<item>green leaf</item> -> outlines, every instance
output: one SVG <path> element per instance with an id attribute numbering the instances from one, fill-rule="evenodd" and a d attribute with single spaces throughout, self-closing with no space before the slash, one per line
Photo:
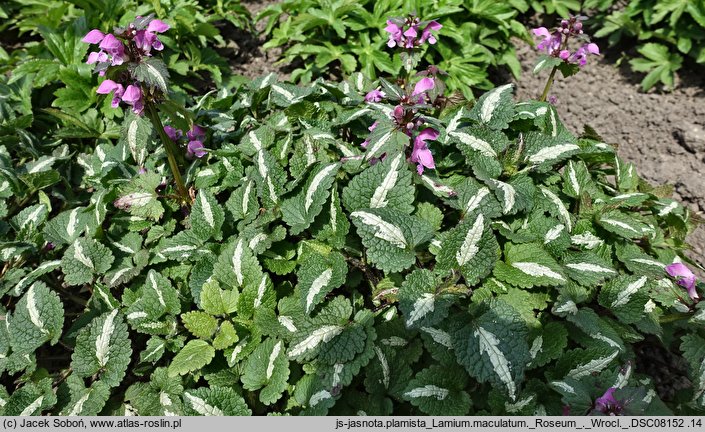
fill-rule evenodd
<path id="1" fill-rule="evenodd" d="M 66 380 L 71 396 L 71 400 L 67 406 L 60 415 L 71 416 L 97 416 L 101 411 L 105 405 L 110 395 L 110 387 L 100 380 L 93 383 L 89 387 L 85 387 L 84 381 L 76 375 L 70 375 Z"/>
<path id="2" fill-rule="evenodd" d="M 204 284 L 200 295 L 202 308 L 209 314 L 216 316 L 223 315 L 228 315 L 236 311 L 237 305 L 238 292 L 233 290 L 223 290 L 217 281 L 213 280 Z"/>
<path id="3" fill-rule="evenodd" d="M 428 415 L 456 415 L 460 416 L 467 415 L 471 407 L 471 398 L 464 390 L 466 381 L 464 374 L 458 374 L 454 371 L 440 366 L 432 366 L 417 373 L 415 377 L 409 383 L 403 394 L 403 398 L 419 408 L 422 412 Z"/>
<path id="4" fill-rule="evenodd" d="M 449 309 L 454 299 L 451 294 L 439 290 L 443 283 L 439 277 L 427 269 L 416 269 L 406 277 L 399 291 L 399 306 L 405 318 L 405 323 L 408 328 L 431 327 L 437 324 L 446 318 Z"/>
<path id="5" fill-rule="evenodd" d="M 181 315 L 181 318 L 184 325 L 193 335 L 199 338 L 209 340 L 218 328 L 218 322 L 214 317 L 207 313 L 200 311 L 191 311 Z"/>
<path id="6" fill-rule="evenodd" d="M 620 275 L 603 286 L 598 297 L 599 303 L 611 311 L 623 322 L 627 324 L 635 323 L 643 318 L 645 314 L 645 305 L 649 301 L 648 288 L 647 283 L 649 279 L 645 276 L 632 276 Z"/>
<path id="7" fill-rule="evenodd" d="M 176 355 L 173 359 L 168 368 L 168 373 L 170 377 L 174 377 L 196 371 L 209 364 L 215 355 L 215 350 L 208 342 L 201 340 L 190 340 Z"/>
<path id="8" fill-rule="evenodd" d="M 700 407 L 705 406 L 705 340 L 700 336 L 693 334 L 687 334 L 682 337 L 681 342 L 680 349 L 683 353 L 684 358 L 687 360 L 689 367 L 689 374 L 693 383 L 693 402 Z"/>
<path id="9" fill-rule="evenodd" d="M 134 177 L 130 182 L 120 188 L 120 197 L 114 202 L 114 206 L 133 215 L 151 219 L 156 221 L 161 217 L 164 212 L 164 208 L 157 198 L 156 188 L 161 184 L 161 176 L 156 173 L 146 173 Z"/>
<path id="10" fill-rule="evenodd" d="M 234 220 L 243 220 L 247 221 L 254 220 L 258 213 L 259 207 L 255 185 L 253 179 L 248 179 L 244 184 L 233 191 L 230 197 L 226 203 L 226 207 L 233 216 Z"/>
<path id="11" fill-rule="evenodd" d="M 456 227 L 448 231 L 441 244 L 440 251 L 437 255 L 437 269 L 442 270 L 459 269 L 465 279 L 466 285 L 471 286 L 476 284 L 491 272 L 499 256 L 499 246 L 493 233 L 482 213 L 478 213 L 473 222 L 468 218 Z"/>
<path id="12" fill-rule="evenodd" d="M 494 270 L 494 274 L 499 279 L 514 285 L 523 287 L 542 286 L 555 286 L 565 284 L 567 281 L 560 266 L 556 262 L 542 247 L 536 244 L 525 244 L 515 245 L 508 242 L 505 246 L 505 257 L 506 263 L 499 261 Z"/>
<path id="13" fill-rule="evenodd" d="M 184 392 L 184 406 L 188 415 L 211 416 L 248 416 L 252 414 L 245 401 L 242 396 L 233 389 L 228 387 L 219 387 L 202 387 Z"/>
<path id="14" fill-rule="evenodd" d="M 334 164 L 322 165 L 313 170 L 301 193 L 291 198 L 285 199 L 281 206 L 283 219 L 291 228 L 291 233 L 295 235 L 299 233 L 310 226 L 314 219 L 321 211 L 325 202 L 329 195 L 329 191 L 339 167 L 339 163 L 332 163 Z"/>
<path id="15" fill-rule="evenodd" d="M 263 199 L 263 203 L 267 206 L 272 206 L 278 204 L 280 200 L 280 196 L 284 188 L 282 187 L 286 180 L 286 174 L 281 166 L 274 157 L 266 150 L 260 147 L 255 157 L 256 167 L 254 171 L 254 177 L 258 185 L 258 195 Z M 258 141 L 253 142 L 258 143 Z"/>
<path id="16" fill-rule="evenodd" d="M 514 115 L 514 111 L 512 102 L 513 88 L 513 84 L 507 84 L 498 87 L 486 93 L 480 97 L 470 113 L 472 118 L 482 123 L 495 130 L 501 130 L 508 127 L 508 123 Z"/>
<path id="17" fill-rule="evenodd" d="M 263 342 L 247 357 L 241 379 L 243 383 L 243 387 L 248 390 L 257 390 L 262 389 L 260 392 L 260 401 L 266 405 L 270 405 L 274 403 L 279 399 L 286 388 L 289 375 L 289 362 L 285 353 L 286 351 L 283 341 L 278 341 L 274 339 L 268 339 Z"/>
<path id="18" fill-rule="evenodd" d="M 154 336 L 147 341 L 146 347 L 140 354 L 140 362 L 147 362 L 156 363 L 162 357 L 166 350 L 166 341 L 160 337 Z"/>
<path id="19" fill-rule="evenodd" d="M 372 158 L 377 158 L 386 153 L 387 158 L 396 158 L 399 153 L 403 153 L 403 149 L 409 144 L 409 137 L 402 132 L 394 128 L 391 122 L 384 121 L 379 123 L 375 130 L 370 134 L 364 155 L 363 162 L 369 162 Z"/>
<path id="20" fill-rule="evenodd" d="M 566 256 L 562 263 L 565 269 L 566 274 L 572 279 L 582 285 L 589 286 L 596 286 L 606 279 L 609 279 L 617 275 L 617 273 L 610 263 L 600 257 L 596 254 L 588 252 L 572 254 Z"/>
<path id="21" fill-rule="evenodd" d="M 256 291 L 262 282 L 264 275 L 259 262 L 244 238 L 240 237 L 223 249 L 214 267 L 214 274 L 221 285 L 236 288 L 248 287 L 252 288 Z"/>
<path id="22" fill-rule="evenodd" d="M 519 385 L 523 379 L 524 371 L 531 358 L 526 340 L 527 330 L 522 319 L 514 309 L 502 302 L 498 301 L 493 303 L 491 308 L 468 324 L 455 330 L 451 334 L 458 362 L 475 378 L 481 382 L 488 382 L 497 388 L 501 388 L 509 396 L 510 400 L 515 401 L 519 391 Z"/>
<path id="23" fill-rule="evenodd" d="M 369 208 L 387 208 L 404 213 L 409 214 L 413 212 L 414 189 L 411 183 L 412 174 L 402 152 L 393 158 L 388 158 L 366 169 L 361 173 L 353 178 L 343 190 L 343 203 L 349 212 Z"/>
<path id="24" fill-rule="evenodd" d="M 529 345 L 529 353 L 532 360 L 528 366 L 528 368 L 532 369 L 543 366 L 560 357 L 566 348 L 568 343 L 568 332 L 565 326 L 559 322 L 549 322 L 541 328 L 541 333 L 534 337 Z"/>
<path id="25" fill-rule="evenodd" d="M 495 197 L 490 188 L 479 183 L 471 178 L 467 178 L 458 189 L 458 201 L 461 211 L 464 216 L 473 214 L 477 210 L 488 218 L 499 217 L 502 213 L 502 207 Z"/>
<path id="26" fill-rule="evenodd" d="M 340 196 L 336 187 L 334 186 L 331 192 L 331 197 L 329 205 L 325 206 L 322 212 L 317 218 L 311 226 L 311 230 L 315 238 L 326 243 L 335 248 L 342 248 L 350 228 L 350 223 L 348 219 L 344 214 L 341 205 Z"/>
<path id="27" fill-rule="evenodd" d="M 324 255 L 314 252 L 305 254 L 301 259 L 301 265 L 297 273 L 298 282 L 297 287 L 300 297 L 302 306 L 306 314 L 311 314 L 315 306 L 321 302 L 331 291 L 341 286 L 345 282 L 348 268 L 343 255 L 337 252 L 332 252 L 328 255 Z"/>
<path id="28" fill-rule="evenodd" d="M 468 128 L 460 128 L 455 131 L 448 132 L 448 135 L 452 142 L 455 142 L 456 147 L 465 155 L 468 160 L 472 160 L 473 157 L 478 155 L 493 159 L 497 159 L 499 154 L 505 150 L 509 145 L 509 141 L 504 133 L 485 127 L 470 127 Z"/>
<path id="29" fill-rule="evenodd" d="M 317 357 L 329 364 L 344 363 L 350 360 L 364 349 L 366 336 L 364 330 L 358 325 L 349 325 L 349 318 L 352 312 L 352 308 L 349 301 L 343 297 L 337 297 L 326 304 L 320 312 L 313 318 L 303 323 L 293 323 L 296 329 L 289 345 L 287 356 L 291 359 L 299 361 L 306 361 Z"/>
<path id="30" fill-rule="evenodd" d="M 88 225 L 90 217 L 83 207 L 78 207 L 61 213 L 49 221 L 44 227 L 43 231 L 46 240 L 58 245 L 73 243 L 83 232 Z"/>
<path id="31" fill-rule="evenodd" d="M 57 398 L 52 388 L 52 378 L 47 377 L 38 381 L 37 383 L 29 382 L 15 391 L 5 405 L 4 415 L 9 416 L 28 416 L 41 415 L 42 412 L 52 407 L 56 403 Z"/>
<path id="32" fill-rule="evenodd" d="M 34 282 L 17 304 L 13 313 L 6 316 L 6 323 L 13 352 L 24 353 L 30 353 L 49 340 L 53 346 L 57 343 L 62 334 L 64 319 L 64 311 L 62 303 L 57 294 L 52 291 L 42 282 Z"/>
<path id="33" fill-rule="evenodd" d="M 65 282 L 69 285 L 79 285 L 89 283 L 93 281 L 96 275 L 103 275 L 110 269 L 114 259 L 110 249 L 94 240 L 86 238 L 78 238 L 73 243 L 66 251 L 61 261 L 62 270 L 65 275 Z"/>
<path id="34" fill-rule="evenodd" d="M 274 103 L 282 107 L 287 107 L 301 101 L 304 98 L 312 92 L 312 87 L 300 87 L 289 84 L 281 83 L 271 84 L 270 97 Z"/>
<path id="35" fill-rule="evenodd" d="M 587 167 L 584 162 L 571 160 L 567 164 L 563 172 L 563 181 L 564 185 L 562 190 L 564 194 L 573 198 L 578 198 L 585 192 L 591 192 L 593 187 L 591 176 Z"/>
<path id="36" fill-rule="evenodd" d="M 624 342 L 617 332 L 610 324 L 591 309 L 587 308 L 582 308 L 576 313 L 568 316 L 567 319 L 586 334 L 590 339 L 583 343 L 589 348 L 598 347 L 604 344 L 604 349 L 609 350 L 617 349 L 622 353 L 625 349 Z M 573 334 L 573 338 L 579 339 L 579 335 Z"/>
<path id="37" fill-rule="evenodd" d="M 629 239 L 634 239 L 644 237 L 653 230 L 650 227 L 636 219 L 620 211 L 609 211 L 600 215 L 598 222 L 602 228 L 619 236 Z"/>
<path id="38" fill-rule="evenodd" d="M 414 248 L 418 245 L 429 240 L 433 233 L 432 228 L 428 223 L 414 216 L 406 215 L 397 211 L 382 209 L 370 209 L 354 211 L 350 215 L 367 249 L 367 255 L 370 261 L 377 267 L 386 272 L 402 271 L 414 264 L 415 258 Z"/>
<path id="39" fill-rule="evenodd" d="M 153 127 L 151 122 L 143 116 L 137 115 L 130 111 L 123 122 L 122 127 L 120 144 L 125 145 L 129 148 L 134 160 L 139 166 L 143 167 L 149 153 L 153 150 L 152 141 Z"/>
<path id="40" fill-rule="evenodd" d="M 553 56 L 541 55 L 538 59 L 532 71 L 535 75 L 546 69 L 551 69 L 561 64 L 562 63 L 562 59 Z"/>
<path id="41" fill-rule="evenodd" d="M 32 226 L 36 229 L 37 228 L 46 221 L 49 212 L 47 206 L 43 204 L 39 204 L 24 208 L 22 211 L 12 218 L 13 225 L 21 230 Z"/>
<path id="42" fill-rule="evenodd" d="M 124 322 L 122 316 L 118 314 L 119 310 L 115 309 L 94 318 L 89 325 L 80 330 L 76 339 L 76 347 L 72 356 L 72 366 L 74 373 L 83 378 L 98 374 L 102 382 L 111 387 L 117 386 L 121 383 L 130 362 L 132 351 L 131 342 L 128 336 L 127 326 Z"/>
<path id="43" fill-rule="evenodd" d="M 149 87 L 155 88 L 159 90 L 164 94 L 168 94 L 169 73 L 163 61 L 157 58 L 152 57 L 141 60 L 134 69 L 133 73 L 137 80 L 145 84 Z"/>
<path id="44" fill-rule="evenodd" d="M 191 218 L 191 228 L 196 235 L 204 241 L 212 237 L 219 241 L 222 237 L 222 227 L 224 220 L 224 211 L 213 195 L 205 189 L 201 189 L 196 196 L 195 203 L 192 209 Z"/>
<path id="45" fill-rule="evenodd" d="M 216 335 L 213 341 L 213 347 L 217 350 L 223 350 L 229 347 L 238 341 L 238 336 L 233 324 L 229 320 L 221 323 L 219 327 Z"/>

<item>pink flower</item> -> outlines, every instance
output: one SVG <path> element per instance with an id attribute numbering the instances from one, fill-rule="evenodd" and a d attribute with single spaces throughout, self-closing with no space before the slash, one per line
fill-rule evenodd
<path id="1" fill-rule="evenodd" d="M 192 127 L 192 129 L 187 132 L 187 137 L 189 140 L 187 147 L 187 157 L 191 159 L 195 158 L 200 158 L 207 154 L 204 147 L 203 142 L 206 137 L 206 131 L 199 126 L 194 124 Z"/>
<path id="2" fill-rule="evenodd" d="M 428 41 L 429 44 L 434 44 L 438 41 L 432 31 L 436 31 L 441 29 L 443 26 L 436 21 L 421 22 L 418 17 L 411 15 L 405 19 L 399 18 L 395 18 L 387 20 L 387 25 L 384 30 L 389 33 L 389 39 L 387 45 L 392 48 L 396 46 L 411 49 L 418 47 Z M 425 27 L 421 28 L 425 23 Z"/>
<path id="3" fill-rule="evenodd" d="M 390 33 L 388 42 L 387 44 L 390 48 L 398 45 L 402 46 L 403 37 L 402 28 L 391 20 L 387 20 L 387 25 L 384 30 L 389 33 Z"/>
<path id="4" fill-rule="evenodd" d="M 86 64 L 101 63 L 109 61 L 109 57 L 108 56 L 105 52 L 101 51 L 97 52 L 91 52 L 88 57 Z"/>
<path id="5" fill-rule="evenodd" d="M 152 19 L 149 23 L 147 27 L 147 31 L 153 33 L 163 33 L 170 29 L 170 26 L 162 21 L 157 19 Z"/>
<path id="6" fill-rule="evenodd" d="M 199 126 L 194 124 L 192 127 L 192 129 L 187 132 L 187 136 L 189 140 L 201 140 L 205 139 L 206 133 L 204 129 Z"/>
<path id="7" fill-rule="evenodd" d="M 394 120 L 397 125 L 402 125 L 403 121 L 404 121 L 405 113 L 404 107 L 401 105 L 397 105 L 393 110 L 391 115 L 393 120 Z"/>
<path id="8" fill-rule="evenodd" d="M 133 112 L 138 115 L 141 114 L 144 108 L 143 95 L 141 89 L 138 85 L 128 85 L 122 97 L 122 101 L 133 107 Z"/>
<path id="9" fill-rule="evenodd" d="M 587 54 L 599 55 L 599 47 L 594 43 L 589 43 L 582 46 L 571 56 L 570 61 L 577 64 L 581 67 L 585 65 L 587 61 Z"/>
<path id="10" fill-rule="evenodd" d="M 157 38 L 157 33 L 162 33 L 168 30 L 171 26 L 157 19 L 150 21 L 146 29 L 137 31 L 134 38 L 135 44 L 145 55 L 150 56 L 152 48 L 158 51 L 163 50 L 163 43 Z"/>
<path id="11" fill-rule="evenodd" d="M 171 126 L 165 126 L 164 129 L 165 132 L 170 139 L 175 142 L 179 140 L 183 135 L 183 132 Z"/>
<path id="12" fill-rule="evenodd" d="M 416 84 L 413 91 L 412 96 L 414 96 L 422 93 L 432 89 L 434 88 L 434 82 L 433 78 L 432 78 L 427 77 L 423 78 L 418 82 Z"/>
<path id="13" fill-rule="evenodd" d="M 431 44 L 436 44 L 437 40 L 430 30 L 436 31 L 440 30 L 443 26 L 434 20 L 431 20 L 426 26 L 423 30 L 420 42 L 423 43 L 427 41 Z"/>
<path id="14" fill-rule="evenodd" d="M 606 390 L 603 396 L 596 398 L 594 405 L 596 410 L 605 414 L 618 414 L 622 412 L 623 406 L 621 402 L 615 399 L 614 394 L 617 388 L 611 387 Z"/>
<path id="15" fill-rule="evenodd" d="M 539 37 L 539 42 L 536 47 L 537 50 L 549 54 L 556 49 L 560 48 L 561 37 L 559 33 L 557 37 L 553 36 L 547 28 L 543 27 L 538 27 L 540 28 L 533 29 L 532 32 L 538 39 Z"/>
<path id="16" fill-rule="evenodd" d="M 695 300 L 699 298 L 699 296 L 696 290 L 696 275 L 687 267 L 681 263 L 673 263 L 665 267 L 666 272 L 672 277 L 677 278 L 677 283 L 686 289 L 691 299 Z"/>
<path id="17" fill-rule="evenodd" d="M 114 92 L 111 104 L 112 108 L 117 108 L 122 97 L 124 93 L 124 88 L 122 85 L 115 82 L 111 80 L 107 79 L 101 83 L 96 91 L 97 94 L 108 94 Z"/>
<path id="18" fill-rule="evenodd" d="M 204 147 L 202 142 L 198 140 L 193 140 L 188 143 L 187 148 L 187 157 L 191 159 L 194 157 L 200 158 L 207 154 Z"/>
<path id="19" fill-rule="evenodd" d="M 126 60 L 123 43 L 112 34 L 107 34 L 102 40 L 99 46 L 102 50 L 108 53 L 111 57 L 111 63 L 113 66 L 120 65 Z"/>
<path id="20" fill-rule="evenodd" d="M 381 91 L 378 89 L 374 89 L 367 93 L 364 99 L 368 102 L 379 102 L 385 97 L 385 93 Z"/>
<path id="21" fill-rule="evenodd" d="M 428 149 L 426 141 L 429 140 L 436 140 L 440 133 L 431 128 L 426 128 L 418 134 L 418 135 L 414 140 L 414 147 L 410 159 L 412 163 L 417 163 L 417 171 L 419 175 L 423 173 L 424 168 L 435 169 L 435 165 L 431 151 Z"/>
<path id="22" fill-rule="evenodd" d="M 101 42 L 105 36 L 102 32 L 96 29 L 92 29 L 82 40 L 82 42 L 92 44 L 97 44 Z"/>

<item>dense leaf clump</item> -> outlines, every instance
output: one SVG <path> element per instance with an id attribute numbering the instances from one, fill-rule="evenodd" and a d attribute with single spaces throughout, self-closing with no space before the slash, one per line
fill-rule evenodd
<path id="1" fill-rule="evenodd" d="M 191 163 L 185 178 L 191 188 L 192 206 L 180 207 L 163 178 L 168 174 L 165 155 L 148 123 L 140 133 L 141 152 L 131 152 L 129 140 L 103 141 L 79 154 L 61 144 L 50 153 L 19 161 L 13 148 L 0 147 L 0 231 L 2 235 L 2 312 L 6 325 L 0 326 L 1 413 L 186 415 L 307 414 L 538 414 L 637 413 L 703 412 L 701 306 L 663 270 L 679 256 L 691 224 L 689 212 L 669 197 L 667 189 L 651 187 L 593 132 L 576 139 L 561 123 L 553 105 L 541 102 L 513 102 L 511 85 L 495 88 L 470 105 L 440 108 L 422 120 L 440 133 L 430 145 L 436 169 L 419 170 L 407 158 L 409 139 L 391 120 L 392 105 L 362 99 L 378 85 L 357 74 L 339 84 L 318 81 L 305 88 L 279 82 L 273 74 L 202 99 L 192 114 L 211 131 L 208 155 Z M 635 345 L 645 341 L 679 348 L 691 366 L 692 387 L 674 401 L 661 401 L 651 378 L 637 368 Z M 56 173 L 77 186 L 70 196 L 51 178 Z M 28 197 L 21 208 L 10 206 L 12 194 Z M 401 87 L 381 82 L 388 95 L 403 94 Z"/>

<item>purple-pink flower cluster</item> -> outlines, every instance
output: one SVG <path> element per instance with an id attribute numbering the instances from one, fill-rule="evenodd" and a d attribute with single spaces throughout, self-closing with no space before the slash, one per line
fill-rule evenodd
<path id="1" fill-rule="evenodd" d="M 568 19 L 561 20 L 560 26 L 550 30 L 545 27 L 540 27 L 532 30 L 532 33 L 538 38 L 537 50 L 551 56 L 559 58 L 568 63 L 576 64 L 581 67 L 586 64 L 588 55 L 600 55 L 599 47 L 594 43 L 590 42 L 588 37 L 584 34 L 582 21 L 587 17 L 579 16 L 573 16 Z M 571 52 L 568 42 L 572 37 L 582 43 L 574 52 Z"/>
<path id="2" fill-rule="evenodd" d="M 96 91 L 99 94 L 108 94 L 113 93 L 113 96 L 111 106 L 116 109 L 121 101 L 131 106 L 134 113 L 140 115 L 141 115 L 144 109 L 144 102 L 141 88 L 138 83 L 131 84 L 126 87 L 108 78 L 101 83 Z"/>
<path id="3" fill-rule="evenodd" d="M 417 17 L 411 15 L 405 18 L 394 18 L 387 20 L 387 25 L 384 30 L 389 33 L 389 37 L 387 45 L 390 47 L 399 47 L 407 49 L 413 49 L 421 46 L 425 43 L 434 44 L 438 41 L 432 32 L 440 30 L 443 26 L 434 20 L 428 21 L 422 21 Z"/>
<path id="4" fill-rule="evenodd" d="M 113 33 L 104 33 L 97 29 L 90 30 L 81 41 L 94 45 L 98 45 L 99 51 L 90 52 L 86 64 L 95 64 L 95 71 L 103 77 L 110 66 L 119 66 L 127 62 L 138 62 L 144 57 L 151 57 L 153 49 L 158 51 L 162 50 L 164 46 L 158 38 L 158 33 L 163 33 L 169 29 L 169 25 L 158 19 L 153 19 L 151 15 L 146 17 L 139 16 L 125 28 L 115 28 Z M 132 107 L 133 112 L 139 115 L 144 111 L 144 93 L 138 82 L 129 78 L 129 74 L 123 74 L 122 83 L 109 79 L 102 82 L 97 90 L 97 94 L 113 94 L 112 107 L 118 107 L 121 101 Z"/>
<path id="5" fill-rule="evenodd" d="M 206 150 L 203 143 L 206 137 L 206 131 L 201 127 L 194 124 L 190 130 L 186 134 L 188 142 L 186 146 L 186 155 L 188 159 L 201 158 L 207 154 Z M 176 143 L 184 136 L 182 131 L 171 126 L 165 126 L 164 131 L 171 140 Z"/>
<path id="6" fill-rule="evenodd" d="M 416 83 L 412 92 L 401 99 L 399 104 L 392 110 L 391 118 L 397 129 L 403 132 L 413 139 L 413 146 L 409 161 L 417 164 L 417 173 L 422 174 L 425 168 L 435 169 L 435 164 L 432 153 L 428 147 L 427 141 L 436 140 L 440 133 L 431 128 L 426 128 L 416 133 L 425 122 L 418 114 L 418 106 L 427 103 L 430 99 L 429 92 L 435 88 L 435 78 L 425 76 Z M 366 94 L 365 98 L 366 102 L 380 102 L 386 95 L 378 89 L 374 89 Z M 368 129 L 372 133 L 379 124 L 376 120 Z M 369 143 L 369 137 L 360 145 L 365 149 Z"/>

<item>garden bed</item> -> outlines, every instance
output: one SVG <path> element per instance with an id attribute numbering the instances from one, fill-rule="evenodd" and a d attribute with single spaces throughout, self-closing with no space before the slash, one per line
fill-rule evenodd
<path id="1" fill-rule="evenodd" d="M 45 26 L 31 26 L 44 12 L 26 9 L 6 26 L 45 43 L 0 47 L 13 50 L 0 75 L 0 211 L 2 304 L 0 308 L 0 415 L 352 415 L 644 415 L 705 413 L 704 282 L 691 272 L 692 259 L 703 265 L 704 229 L 690 235 L 695 250 L 685 251 L 685 240 L 705 210 L 705 81 L 681 68 L 677 91 L 645 93 L 609 49 L 598 58 L 598 46 L 585 36 L 596 31 L 576 16 L 553 23 L 555 3 L 482 3 L 441 10 L 417 2 L 418 14 L 390 8 L 367 17 L 369 2 L 354 3 L 349 17 L 327 2 L 283 2 L 291 20 L 271 9 L 269 45 L 279 47 L 265 52 L 264 20 L 254 27 L 251 17 L 278 2 L 194 2 L 170 12 L 124 0 L 120 14 L 104 10 L 93 16 L 60 1 Z M 682 57 L 671 52 L 672 67 L 656 77 L 668 84 Z M 546 17 L 545 27 L 534 29 L 541 57 L 529 45 L 536 17 Z M 557 70 L 573 76 L 550 84 Z M 529 72 L 534 63 L 544 70 L 538 78 Z"/>
<path id="2" fill-rule="evenodd" d="M 559 78 L 554 85 L 552 93 L 558 98 L 557 108 L 565 124 L 575 133 L 581 133 L 585 124 L 591 125 L 608 143 L 619 145 L 619 154 L 628 161 L 635 163 L 641 175 L 655 185 L 668 184 L 675 186 L 673 196 L 701 215 L 705 212 L 705 78 L 697 73 L 684 70 L 678 88 L 671 92 L 641 92 L 639 82 L 641 78 L 626 68 L 615 67 L 616 57 L 608 51 L 606 57 L 593 63 L 576 78 L 565 80 Z M 519 51 L 524 73 L 517 84 L 517 97 L 522 98 L 536 98 L 546 79 L 545 74 L 536 77 L 530 72 L 537 55 L 525 44 Z M 690 237 L 689 242 L 694 247 L 690 257 L 705 267 L 705 227 L 701 226 Z"/>
<path id="3" fill-rule="evenodd" d="M 594 61 L 576 78 L 564 80 L 558 77 L 551 93 L 558 98 L 557 108 L 566 126 L 578 135 L 586 124 L 594 128 L 608 143 L 619 145 L 619 154 L 627 161 L 635 163 L 642 176 L 654 185 L 667 184 L 674 186 L 673 196 L 699 215 L 705 215 L 705 77 L 685 68 L 681 72 L 678 87 L 672 92 L 651 91 L 647 93 L 641 92 L 640 81 L 643 75 L 634 73 L 624 64 L 621 68 L 615 65 L 620 55 L 616 49 L 607 51 L 600 61 Z M 260 49 L 266 39 L 236 29 L 232 35 L 238 46 L 237 53 L 231 60 L 232 70 L 251 79 L 275 71 L 283 80 L 288 77 L 288 65 L 274 65 L 282 51 L 278 48 L 267 51 Z M 523 41 L 515 41 L 522 66 L 522 77 L 516 81 L 518 99 L 538 98 L 548 74 L 533 75 L 531 71 L 538 55 Z M 701 265 L 705 267 L 705 226 L 700 226 L 688 238 L 693 249 L 688 255 Z M 243 2 L 253 17 L 270 5 L 279 3 L 275 0 Z M 265 22 L 258 22 L 257 30 L 262 31 Z"/>

